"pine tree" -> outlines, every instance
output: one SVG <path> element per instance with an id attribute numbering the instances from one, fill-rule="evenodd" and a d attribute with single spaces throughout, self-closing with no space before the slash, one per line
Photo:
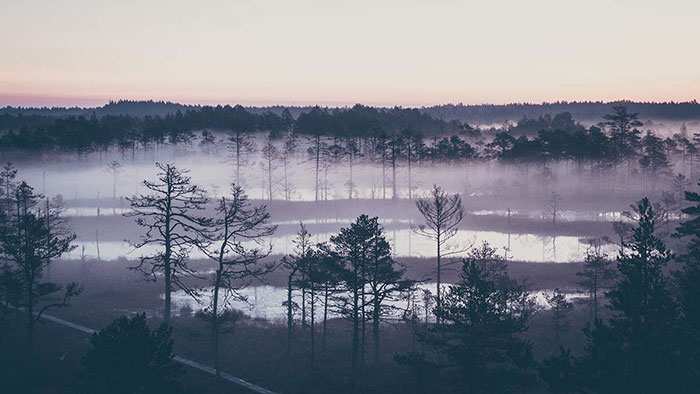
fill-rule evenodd
<path id="1" fill-rule="evenodd" d="M 4 270 L 7 274 L 3 279 L 14 281 L 9 283 L 10 295 L 14 292 L 16 296 L 21 296 L 18 307 L 23 307 L 26 314 L 26 328 L 30 346 L 33 342 L 35 324 L 48 308 L 68 306 L 69 299 L 81 293 L 82 289 L 76 282 L 67 285 L 63 295 L 58 297 L 48 297 L 61 290 L 61 286 L 56 283 L 42 281 L 45 269 L 57 258 L 75 248 L 72 243 L 77 236 L 63 226 L 64 221 L 59 216 L 60 211 L 54 210 L 42 213 L 37 208 L 39 201 L 44 197 L 34 193 L 34 189 L 22 181 L 14 190 L 12 198 L 13 208 L 12 212 L 3 212 L 0 218 L 0 246 L 9 263 Z M 39 310 L 35 309 L 42 300 L 49 302 L 44 302 Z M 49 221 L 55 224 L 52 227 L 48 226 Z"/>
<path id="2" fill-rule="evenodd" d="M 448 288 L 442 304 L 436 308 L 435 313 L 445 323 L 434 326 L 418 337 L 426 351 L 418 353 L 400 354 L 395 357 L 398 363 L 409 366 L 417 374 L 430 370 L 431 384 L 423 389 L 427 392 L 491 393 L 496 392 L 525 392 L 538 386 L 539 382 L 534 369 L 530 343 L 519 337 L 520 333 L 526 330 L 533 306 L 531 297 L 518 282 L 511 279 L 499 263 L 502 259 L 487 258 L 483 260 L 477 253 L 464 258 L 459 283 Z M 494 268 L 490 262 L 497 264 Z"/>
<path id="3" fill-rule="evenodd" d="M 601 252 L 600 247 L 600 242 L 593 241 L 586 252 L 583 270 L 575 274 L 581 278 L 577 283 L 586 289 L 589 295 L 588 300 L 591 306 L 592 316 L 594 322 L 598 319 L 599 301 L 599 296 L 602 290 L 606 289 L 616 277 L 616 273 L 615 269 L 611 267 L 612 262 L 607 255 Z"/>
<path id="4" fill-rule="evenodd" d="M 370 218 L 366 215 L 360 215 L 350 227 L 341 229 L 338 235 L 331 237 L 332 255 L 343 265 L 342 278 L 349 294 L 349 299 L 345 301 L 348 306 L 344 312 L 352 322 L 352 356 L 351 360 L 353 384 L 358 384 L 358 375 L 364 364 L 367 313 L 366 308 L 369 304 L 371 295 L 367 290 L 373 264 L 382 261 L 382 271 L 387 267 L 386 263 L 391 259 L 391 253 L 377 217 Z M 377 286 L 381 285 L 379 276 L 375 282 Z"/>
<path id="5" fill-rule="evenodd" d="M 588 344 L 582 364 L 586 382 L 602 392 L 659 392 L 673 388 L 674 371 L 679 367 L 675 351 L 673 334 L 677 317 L 677 308 L 668 290 L 664 270 L 672 255 L 661 240 L 655 235 L 656 213 L 648 199 L 644 198 L 639 203 L 636 209 L 639 215 L 637 226 L 633 230 L 633 238 L 617 258 L 620 277 L 615 286 L 607 295 L 613 315 L 608 324 L 598 320 L 592 329 L 587 330 Z"/>
<path id="6" fill-rule="evenodd" d="M 140 314 L 130 318 L 122 316 L 100 331 L 92 335 L 90 342 L 90 348 L 83 358 L 84 370 L 79 377 L 78 391 L 82 393 L 109 394 L 136 393 L 173 394 L 185 392 L 179 382 L 179 378 L 185 371 L 175 363 L 172 348 L 171 329 L 164 322 L 154 331 L 148 327 L 145 314 Z"/>
<path id="7" fill-rule="evenodd" d="M 674 273 L 675 281 L 679 290 L 678 298 L 681 314 L 681 322 L 683 341 L 684 371 L 686 387 L 697 387 L 697 383 L 700 379 L 700 193 L 685 191 L 685 198 L 688 203 L 692 204 L 681 211 L 688 216 L 688 220 L 682 221 L 674 236 L 688 240 L 683 254 L 678 257 L 683 266 L 679 271 Z"/>
<path id="8" fill-rule="evenodd" d="M 557 342 L 559 342 L 560 336 L 560 332 L 563 327 L 564 323 L 563 321 L 566 317 L 573 309 L 573 303 L 567 300 L 565 295 L 558 287 L 550 294 L 545 296 L 546 299 L 552 313 L 552 318 L 555 324 L 555 333 Z"/>

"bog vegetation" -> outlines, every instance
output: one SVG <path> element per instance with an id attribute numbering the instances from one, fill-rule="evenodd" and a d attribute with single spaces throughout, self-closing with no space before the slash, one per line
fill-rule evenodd
<path id="1" fill-rule="evenodd" d="M 191 145 L 196 138 L 201 149 L 213 148 L 223 140 L 233 160 L 233 181 L 227 190 L 212 196 L 176 163 L 156 163 L 157 180 L 143 180 L 143 193 L 129 197 L 127 213 L 142 230 L 131 246 L 145 252 L 130 268 L 163 286 L 162 311 L 149 319 L 163 324 L 151 331 L 145 314 L 120 318 L 93 335 L 72 389 L 98 393 L 177 392 L 184 389 L 181 368 L 175 365 L 172 333 L 182 321 L 172 317 L 172 294 L 178 290 L 206 305 L 181 327 L 206 338 L 200 351 L 210 355 L 217 379 L 230 368 L 228 356 L 237 352 L 228 338 L 261 328 L 233 306 L 234 301 L 248 301 L 244 290 L 281 272 L 286 285 L 285 322 L 274 322 L 285 334 L 257 340 L 284 341 L 278 355 L 260 354 L 275 360 L 275 381 L 253 381 L 284 392 L 454 392 L 477 393 L 522 392 L 695 392 L 700 381 L 700 196 L 683 173 L 695 180 L 698 140 L 684 129 L 666 138 L 640 131 L 639 115 L 618 104 L 597 125 L 583 126 L 568 113 L 527 119 L 499 130 L 483 130 L 463 122 L 439 120 L 417 110 L 356 107 L 345 110 L 310 109 L 293 117 L 290 111 L 255 113 L 240 107 L 193 108 L 163 116 L 106 115 L 98 117 L 2 114 L 0 142 L 3 150 L 53 150 L 83 154 L 117 150 L 125 157 L 165 145 Z M 509 259 L 488 243 L 453 245 L 465 212 L 462 196 L 435 184 L 429 193 L 412 194 L 411 166 L 421 162 L 460 163 L 494 160 L 522 165 L 535 162 L 544 185 L 550 164 L 565 161 L 592 174 L 621 171 L 667 189 L 662 202 L 654 203 L 647 197 L 635 202 L 627 220 L 612 223 L 620 240 L 592 239 L 576 279 L 586 295 L 578 306 L 558 287 L 544 296 L 547 307 L 543 308 L 525 280 L 509 274 Z M 299 223 L 293 251 L 276 260 L 265 240 L 278 230 L 264 201 L 251 199 L 239 183 L 256 133 L 264 133 L 264 144 L 260 150 L 269 200 L 274 199 L 272 170 L 284 170 L 284 200 L 291 197 L 287 168 L 297 147 L 297 137 L 306 136 L 307 159 L 313 168 L 314 200 L 324 200 L 324 163 L 343 163 L 350 169 L 346 199 L 358 198 L 351 168 L 361 162 L 379 163 L 383 172 L 383 198 L 399 199 L 396 167 L 408 168 L 407 194 L 425 222 L 412 227 L 413 233 L 435 245 L 433 277 L 410 277 L 407 264 L 396 259 L 380 217 L 362 214 L 323 242 L 316 242 L 304 223 Z M 84 290 L 79 283 L 57 284 L 46 279 L 50 267 L 68 263 L 61 258 L 74 248 L 75 235 L 63 213 L 61 198 L 48 199 L 35 191 L 9 162 L 0 173 L 0 302 L 0 327 L 8 327 L 22 315 L 28 354 L 38 358 L 35 326 L 45 312 L 66 307 Z M 541 315 L 551 323 L 539 335 L 554 338 L 558 352 L 535 358 L 530 324 Z M 554 191 L 547 201 L 548 222 L 558 227 L 562 197 Z M 107 165 L 115 196 L 120 163 L 114 160 Z M 584 321 L 580 333 L 565 335 L 573 318 Z M 445 270 L 458 271 L 456 283 L 443 282 Z M 572 352 L 572 335 L 586 343 L 581 351 Z M 603 242 L 618 244 L 614 256 L 601 250 Z M 192 253 L 204 254 L 206 262 L 193 264 Z"/>

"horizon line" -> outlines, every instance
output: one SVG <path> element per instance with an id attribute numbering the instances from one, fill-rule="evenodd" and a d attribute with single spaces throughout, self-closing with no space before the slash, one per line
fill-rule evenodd
<path id="1" fill-rule="evenodd" d="M 5 102 L 8 95 L 0 95 L 0 109 L 77 109 L 84 110 L 104 108 L 108 105 L 122 102 L 143 103 L 159 103 L 194 107 L 239 106 L 246 108 L 290 107 L 307 108 L 317 107 L 324 108 L 351 108 L 357 105 L 375 108 L 399 108 L 416 109 L 446 106 L 457 106 L 474 107 L 528 105 L 538 106 L 558 104 L 607 104 L 624 103 L 647 104 L 698 104 L 698 99 L 682 100 L 635 100 L 631 99 L 595 100 L 569 100 L 563 99 L 552 101 L 513 101 L 497 103 L 493 102 L 466 103 L 449 101 L 424 105 L 378 104 L 359 101 L 350 103 L 345 101 L 333 103 L 333 99 L 322 104 L 317 102 L 300 103 L 279 101 L 271 101 L 267 103 L 253 100 L 248 103 L 244 100 L 238 102 L 223 100 L 194 100 L 144 99 L 132 99 L 128 98 L 112 99 L 98 99 L 55 96 L 8 96 L 16 99 L 20 97 L 24 98 L 51 99 L 61 101 L 75 101 L 75 104 L 16 104 Z M 78 104 L 81 100 L 84 104 Z M 93 100 L 93 103 L 86 103 Z"/>

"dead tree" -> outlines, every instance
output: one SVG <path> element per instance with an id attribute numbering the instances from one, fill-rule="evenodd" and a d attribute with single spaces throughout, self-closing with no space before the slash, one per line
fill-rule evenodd
<path id="1" fill-rule="evenodd" d="M 287 136 L 281 155 L 281 159 L 283 166 L 283 179 L 284 177 L 283 185 L 284 191 L 285 201 L 289 202 L 292 196 L 293 186 L 289 181 L 289 176 L 291 175 L 289 172 L 289 168 L 291 161 L 294 156 L 296 152 L 297 146 L 297 142 L 296 137 L 293 132 L 289 132 Z"/>
<path id="2" fill-rule="evenodd" d="M 235 323 L 235 315 L 226 310 L 232 300 L 248 301 L 239 291 L 251 285 L 253 279 L 259 279 L 276 268 L 274 264 L 261 262 L 271 253 L 271 247 L 264 247 L 264 238 L 273 234 L 277 227 L 268 224 L 270 216 L 265 205 L 253 207 L 242 188 L 234 184 L 231 188 L 231 195 L 220 199 L 216 208 L 217 215 L 211 219 L 206 236 L 210 244 L 202 249 L 207 256 L 216 262 L 217 266 L 212 282 L 213 286 L 211 303 L 201 315 L 211 326 L 214 346 L 214 365 L 217 377 L 220 377 L 219 362 L 219 339 L 226 325 Z M 248 245 L 253 241 L 253 246 Z"/>
<path id="3" fill-rule="evenodd" d="M 249 133 L 238 128 L 229 132 L 228 143 L 228 149 L 232 155 L 232 158 L 235 164 L 235 183 L 239 186 L 241 183 L 241 177 L 240 173 L 241 167 L 247 165 L 248 161 L 246 155 L 255 151 L 255 144 Z"/>
<path id="4" fill-rule="evenodd" d="M 205 240 L 204 236 L 210 221 L 206 218 L 197 214 L 209 200 L 204 190 L 192 183 L 187 170 L 182 170 L 171 164 L 155 163 L 159 170 L 157 182 L 144 180 L 143 184 L 151 193 L 127 198 L 132 210 L 123 215 L 136 218 L 136 223 L 146 229 L 146 233 L 137 241 L 130 244 L 137 249 L 151 245 L 161 249 L 149 256 L 141 256 L 138 264 L 130 269 L 141 271 L 147 279 L 154 282 L 159 274 L 163 274 L 165 285 L 165 300 L 163 318 L 166 323 L 170 324 L 171 308 L 171 294 L 174 287 L 180 288 L 190 296 L 197 297 L 197 292 L 182 280 L 186 276 L 197 277 L 196 271 L 189 267 L 187 260 L 191 249 L 195 247 L 203 247 Z"/>
<path id="5" fill-rule="evenodd" d="M 274 193 L 273 188 L 276 182 L 274 178 L 274 172 L 278 166 L 277 162 L 280 157 L 280 153 L 278 149 L 274 144 L 269 135 L 262 149 L 262 159 L 261 166 L 266 174 L 267 178 L 266 186 L 267 188 L 268 199 L 272 201 Z"/>
<path id="6" fill-rule="evenodd" d="M 437 261 L 436 278 L 437 282 L 436 295 L 437 309 L 441 308 L 441 287 L 442 259 L 444 255 L 457 253 L 455 251 L 445 252 L 446 243 L 455 236 L 458 230 L 458 226 L 464 216 L 464 211 L 460 195 L 457 194 L 450 196 L 440 187 L 435 184 L 429 196 L 416 200 L 416 206 L 425 219 L 425 225 L 421 225 L 413 228 L 415 232 L 436 242 L 436 255 Z"/>
<path id="7" fill-rule="evenodd" d="M 552 224 L 556 227 L 556 217 L 560 216 L 561 204 L 561 197 L 557 192 L 552 192 L 550 199 L 547 200 L 547 210 L 549 214 L 552 218 Z"/>
<path id="8" fill-rule="evenodd" d="M 108 173 L 112 176 L 113 185 L 112 196 L 113 199 L 116 198 L 116 192 L 118 180 L 120 174 L 123 167 L 123 165 L 116 160 L 107 164 L 106 169 Z"/>

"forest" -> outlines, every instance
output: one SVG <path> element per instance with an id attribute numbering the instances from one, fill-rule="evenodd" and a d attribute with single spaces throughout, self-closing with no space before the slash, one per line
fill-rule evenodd
<path id="1" fill-rule="evenodd" d="M 599 103 L 574 103 L 553 114 L 519 106 L 486 109 L 478 116 L 465 106 L 420 109 L 367 107 L 252 110 L 240 106 L 184 107 L 152 102 L 159 113 L 83 114 L 70 110 L 4 111 L 0 115 L 0 231 L 0 368 L 7 370 L 0 387 L 18 387 L 27 392 L 129 393 L 246 392 L 322 393 L 329 392 L 599 393 L 696 392 L 700 376 L 700 176 L 697 166 L 700 130 L 694 120 L 697 103 L 673 104 L 614 103 L 598 116 Z M 640 115 L 643 110 L 659 124 L 666 120 L 683 121 L 660 129 Z M 56 320 L 95 330 L 88 338 Z M 518 121 L 486 125 L 506 113 Z"/>

